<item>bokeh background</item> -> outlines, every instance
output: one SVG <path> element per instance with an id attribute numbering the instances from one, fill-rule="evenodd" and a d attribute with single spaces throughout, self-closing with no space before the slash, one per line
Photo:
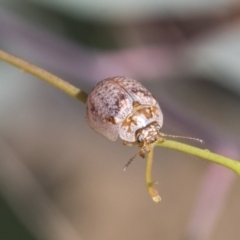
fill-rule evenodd
<path id="1" fill-rule="evenodd" d="M 160 205 L 153 203 L 145 188 L 145 160 L 138 157 L 125 172 L 121 171 L 124 165 L 137 150 L 133 147 L 123 147 L 121 140 L 111 142 L 94 132 L 85 121 L 85 105 L 31 76 L 5 63 L 0 63 L 0 240 L 92 240 L 96 239 L 113 240 L 131 239 L 146 240 L 168 239 L 175 240 L 211 240 L 240 239 L 240 203 L 239 177 L 229 170 L 182 153 L 160 148 L 155 149 L 153 178 L 158 181 L 157 189 L 162 197 Z M 124 75 L 137 79 L 145 85 L 158 99 L 164 115 L 163 133 L 196 137 L 205 140 L 204 144 L 186 141 L 190 144 L 236 159 L 240 159 L 240 97 L 240 1 L 214 0 L 199 1 L 195 0 L 170 1 L 166 0 L 134 0 L 130 1 L 106 0 L 50 0 L 0 0 L 0 48 L 31 62 L 63 78 L 87 92 L 99 81 L 109 76 Z"/>

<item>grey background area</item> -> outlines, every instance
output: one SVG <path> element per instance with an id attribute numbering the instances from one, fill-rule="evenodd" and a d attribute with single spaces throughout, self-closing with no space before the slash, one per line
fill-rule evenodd
<path id="1" fill-rule="evenodd" d="M 1 83 L 0 94 L 0 239 L 8 240 L 23 239 L 57 240 L 132 239 L 220 240 L 240 238 L 239 177 L 229 170 L 195 157 L 162 148 L 156 148 L 154 154 L 153 179 L 158 181 L 157 188 L 163 201 L 158 204 L 153 203 L 147 192 L 145 184 L 145 159 L 137 157 L 125 173 L 121 170 L 138 148 L 125 147 L 120 139 L 115 142 L 111 142 L 93 131 L 85 120 L 85 105 L 43 82 L 5 63 L 0 62 Z M 189 141 L 183 142 L 240 160 L 239 135 L 240 103 L 239 94 L 240 64 L 239 44 L 240 36 L 239 27 L 240 11 L 238 3 L 234 1 L 140 1 L 88 1 L 46 1 L 28 0 L 8 1 L 0 0 L 0 49 L 10 52 L 59 76 L 87 92 L 99 81 L 109 76 L 124 75 L 137 79 L 153 93 L 162 108 L 164 118 L 163 133 L 202 138 L 205 144 Z"/>

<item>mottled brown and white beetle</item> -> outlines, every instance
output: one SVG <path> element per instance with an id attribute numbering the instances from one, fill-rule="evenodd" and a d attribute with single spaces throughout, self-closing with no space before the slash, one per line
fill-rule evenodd
<path id="1" fill-rule="evenodd" d="M 124 144 L 129 146 L 138 144 L 140 148 L 140 156 L 144 157 L 148 151 L 148 145 L 157 141 L 160 137 L 160 130 L 163 124 L 163 115 L 158 103 L 149 91 L 138 82 L 136 80 L 120 76 L 118 77 L 112 77 L 105 79 L 98 83 L 89 95 L 87 101 L 87 119 L 91 127 L 96 131 L 102 135 L 113 141 L 117 140 L 118 136 L 122 139 Z"/>

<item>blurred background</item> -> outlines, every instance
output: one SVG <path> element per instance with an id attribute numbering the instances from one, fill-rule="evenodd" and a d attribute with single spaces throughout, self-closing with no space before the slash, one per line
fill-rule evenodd
<path id="1" fill-rule="evenodd" d="M 121 140 L 111 142 L 94 132 L 85 121 L 85 105 L 73 99 L 47 84 L 5 63 L 0 61 L 1 86 L 0 91 L 0 239 L 9 240 L 92 240 L 97 239 L 112 240 L 133 239 L 210 240 L 240 239 L 240 203 L 239 179 L 236 174 L 225 168 L 185 154 L 161 148 L 155 148 L 153 178 L 160 183 L 156 186 L 162 198 L 160 205 L 153 203 L 145 188 L 145 160 L 138 157 L 124 173 L 122 169 L 137 148 L 123 146 Z M 202 138 L 205 144 L 185 141 L 190 144 L 236 159 L 240 159 L 240 126 L 240 1 L 214 0 L 199 1 L 195 0 L 170 1 L 166 0 L 99 1 L 75 0 L 0 0 L 0 49 L 10 52 L 59 76 L 84 90 L 88 93 L 98 81 L 111 76 L 122 75 L 137 79 L 152 92 L 159 102 L 164 115 L 163 133 Z"/>

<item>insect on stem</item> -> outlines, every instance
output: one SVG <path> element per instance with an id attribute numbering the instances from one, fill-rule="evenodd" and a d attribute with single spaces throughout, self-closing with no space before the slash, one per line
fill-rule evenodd
<path id="1" fill-rule="evenodd" d="M 166 139 L 160 137 L 168 137 L 194 140 L 203 143 L 203 140 L 195 138 L 164 134 L 159 132 L 163 124 L 163 115 L 159 105 L 149 91 L 135 80 L 122 76 L 113 77 L 100 81 L 92 91 L 89 96 L 85 92 L 52 74 L 22 59 L 0 50 L 0 60 L 8 63 L 50 84 L 78 100 L 87 104 L 87 118 L 90 125 L 96 131 L 110 140 L 115 141 L 119 137 L 126 142 L 134 143 L 138 144 L 138 140 L 140 139 L 144 143 L 152 142 L 156 140 L 155 145 L 168 148 L 193 155 L 229 168 L 240 175 L 240 162 L 211 152 L 206 149 L 200 149 L 189 145 Z M 157 191 L 152 186 L 156 183 L 151 180 L 151 173 L 153 157 L 153 152 L 154 144 L 150 144 L 149 148 L 146 171 L 146 183 L 149 194 L 155 202 L 162 201 Z M 146 155 L 144 151 L 135 154 L 124 167 L 124 172 L 138 154 L 143 157 Z M 131 128 L 133 124 L 135 130 L 135 122 L 142 124 L 136 128 L 142 131 L 139 139 L 136 139 L 136 131 Z M 117 109 L 116 115 L 109 118 L 111 109 Z M 141 96 L 141 103 L 137 101 L 132 101 L 139 98 Z M 152 121 L 153 124 L 149 124 L 149 116 Z M 158 142 L 154 137 L 159 136 Z M 142 129 L 143 122 L 146 126 Z M 125 111 L 125 115 L 121 114 Z"/>

